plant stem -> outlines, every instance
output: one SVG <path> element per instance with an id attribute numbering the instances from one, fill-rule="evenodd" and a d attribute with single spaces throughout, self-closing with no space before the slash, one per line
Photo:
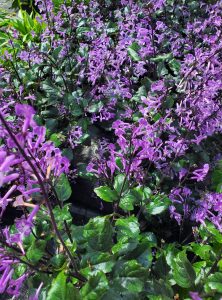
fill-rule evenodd
<path id="1" fill-rule="evenodd" d="M 45 198 L 45 202 L 49 211 L 50 216 L 53 228 L 57 236 L 63 247 L 69 258 L 74 269 L 76 274 L 78 274 L 78 276 L 83 277 L 82 275 L 78 273 L 77 265 L 76 264 L 73 256 L 63 240 L 56 223 L 55 217 L 53 211 L 52 206 L 48 198 L 47 192 L 46 192 L 44 184 L 38 172 L 30 159 L 27 155 L 24 150 L 19 143 L 13 132 L 11 130 L 7 122 L 4 118 L 1 112 L 0 114 L 0 119 L 3 124 L 8 132 L 10 136 L 18 148 L 18 149 L 31 168 L 38 181 L 44 197 Z"/>
<path id="2" fill-rule="evenodd" d="M 60 208 L 61 209 L 63 208 L 63 204 L 59 201 L 57 193 L 51 181 L 48 182 L 50 186 L 55 197 L 56 201 Z M 65 229 L 71 243 L 73 243 L 73 240 L 67 223 L 65 219 L 64 223 Z M 37 161 L 36 160 L 32 153 L 29 151 L 28 151 L 33 160 L 34 160 L 42 175 L 43 176 L 45 175 L 41 168 L 41 167 Z"/>

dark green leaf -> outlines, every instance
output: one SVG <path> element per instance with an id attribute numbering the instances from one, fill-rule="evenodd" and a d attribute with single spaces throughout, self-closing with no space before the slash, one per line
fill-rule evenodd
<path id="1" fill-rule="evenodd" d="M 109 219 L 105 217 L 97 217 L 92 219 L 91 219 L 89 223 L 85 226 L 83 234 L 84 236 L 87 240 L 90 247 L 91 248 L 97 251 L 108 251 L 112 247 L 113 241 L 112 243 L 113 229 Z"/>
<path id="2" fill-rule="evenodd" d="M 30 248 L 28 250 L 26 254 L 28 259 L 29 260 L 30 260 L 32 264 L 36 264 L 42 257 L 44 254 L 45 247 L 46 245 L 46 241 L 44 240 L 34 240 Z"/>
<path id="3" fill-rule="evenodd" d="M 205 285 L 205 291 L 208 293 L 210 293 L 212 290 L 218 292 L 218 293 L 222 293 L 222 273 L 216 272 L 218 273 L 213 274 L 209 276 Z"/>
<path id="4" fill-rule="evenodd" d="M 48 119 L 44 122 L 46 122 L 46 128 L 50 130 L 51 131 L 55 130 L 57 128 L 58 124 L 58 120 L 56 119 Z"/>
<path id="5" fill-rule="evenodd" d="M 158 280 L 149 280 L 146 282 L 145 289 L 147 293 L 148 299 L 169 300 L 173 299 L 174 293 L 169 283 L 162 279 Z"/>
<path id="6" fill-rule="evenodd" d="M 118 240 L 126 236 L 129 238 L 135 238 L 139 236 L 140 230 L 138 221 L 136 217 L 130 216 L 132 217 L 125 218 L 121 218 L 116 221 L 117 233 Z"/>
<path id="7" fill-rule="evenodd" d="M 58 255 L 54 255 L 51 259 L 50 262 L 54 268 L 58 270 L 59 269 L 63 266 L 66 260 L 66 257 L 62 254 L 56 254 Z"/>
<path id="8" fill-rule="evenodd" d="M 127 175 L 121 174 L 120 174 L 116 176 L 114 180 L 114 189 L 117 191 L 118 195 L 122 194 L 128 190 L 129 186 L 126 176 Z"/>
<path id="9" fill-rule="evenodd" d="M 152 194 L 152 192 L 150 188 L 149 187 L 145 187 L 139 186 L 134 188 L 133 188 L 131 192 L 137 200 L 138 204 L 140 204 L 142 202 L 147 202 Z"/>
<path id="10" fill-rule="evenodd" d="M 46 300 L 67 300 L 66 297 L 66 276 L 63 271 L 58 274 L 58 275 L 53 281 L 51 285 L 51 287 L 48 293 Z"/>
<path id="11" fill-rule="evenodd" d="M 169 65 L 170 67 L 176 75 L 179 73 L 181 65 L 180 67 L 180 65 L 179 61 L 173 58 L 173 59 L 169 61 Z"/>
<path id="12" fill-rule="evenodd" d="M 187 258 L 185 252 L 183 251 L 181 252 L 179 252 L 174 260 L 173 267 L 172 271 L 174 279 L 178 285 L 184 288 L 189 288 L 192 286 L 193 286 L 196 276 L 195 272 L 191 264 Z"/>
<path id="13" fill-rule="evenodd" d="M 166 61 L 172 58 L 172 53 L 167 53 L 165 54 L 159 55 L 153 58 L 151 58 L 152 63 L 153 62 L 157 62 L 157 63 Z"/>
<path id="14" fill-rule="evenodd" d="M 81 300 L 82 298 L 79 291 L 73 284 L 69 282 L 68 284 L 67 282 L 66 289 L 66 298 L 64 299 L 69 300 Z"/>
<path id="15" fill-rule="evenodd" d="M 140 48 L 140 47 L 137 43 L 133 43 L 132 45 L 128 47 L 128 53 L 130 57 L 131 57 L 133 61 L 140 61 L 141 59 L 139 55 L 138 56 L 138 52 Z"/>
<path id="16" fill-rule="evenodd" d="M 168 265 L 167 264 L 165 256 L 162 254 L 157 260 L 155 264 L 154 269 L 155 272 L 158 276 L 164 278 L 162 277 L 167 277 L 169 273 L 170 269 Z"/>
<path id="17" fill-rule="evenodd" d="M 134 208 L 134 204 L 136 200 L 135 196 L 134 195 L 129 193 L 130 194 L 127 194 L 120 199 L 120 203 L 119 204 L 120 208 L 121 208 L 126 211 L 132 211 Z"/>
<path id="18" fill-rule="evenodd" d="M 113 202 L 117 200 L 118 199 L 118 195 L 116 191 L 111 189 L 110 187 L 106 186 L 101 186 L 99 187 L 94 189 L 94 191 L 98 197 L 107 202 Z"/>
<path id="19" fill-rule="evenodd" d="M 155 215 L 160 214 L 166 210 L 169 206 L 171 202 L 170 201 L 166 196 L 162 195 L 156 195 L 152 197 L 151 196 L 150 202 L 147 204 L 146 209 L 147 213 L 152 214 L 150 215 Z"/>
<path id="20" fill-rule="evenodd" d="M 96 300 L 101 298 L 104 293 L 108 290 L 108 282 L 106 276 L 101 272 L 99 272 L 99 273 L 95 275 L 90 277 L 88 281 L 82 288 L 80 292 L 83 298 L 83 299 L 92 300 Z"/>
<path id="21" fill-rule="evenodd" d="M 139 242 L 138 239 L 134 239 L 130 238 L 130 240 L 127 236 L 125 237 L 120 239 L 112 248 L 112 253 L 114 254 L 118 253 L 119 256 L 124 255 L 131 252 L 132 251 L 136 248 Z"/>
<path id="22" fill-rule="evenodd" d="M 69 199 L 72 193 L 72 189 L 71 188 L 68 180 L 65 174 L 61 174 L 56 184 L 55 189 L 58 197 L 61 202 L 65 201 Z"/>

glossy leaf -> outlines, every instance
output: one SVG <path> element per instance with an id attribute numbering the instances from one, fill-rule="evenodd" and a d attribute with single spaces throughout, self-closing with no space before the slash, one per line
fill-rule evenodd
<path id="1" fill-rule="evenodd" d="M 83 299 L 94 300 L 99 299 L 108 289 L 108 281 L 105 275 L 101 272 L 100 271 L 97 275 L 91 276 L 87 283 L 84 285 L 80 292 Z"/>
<path id="2" fill-rule="evenodd" d="M 194 270 L 185 253 L 186 252 L 179 252 L 173 262 L 172 269 L 173 277 L 178 285 L 184 288 L 188 288 L 192 287 L 195 281 L 196 275 Z"/>
<path id="3" fill-rule="evenodd" d="M 67 300 L 66 297 L 66 276 L 62 270 L 53 281 L 51 285 L 51 287 L 47 295 L 47 296 L 46 300 Z"/>
<path id="4" fill-rule="evenodd" d="M 69 199 L 72 193 L 71 187 L 67 178 L 65 174 L 61 174 L 57 182 L 56 183 L 55 189 L 58 197 L 61 202 L 65 201 Z"/>
<path id="5" fill-rule="evenodd" d="M 111 189 L 110 187 L 106 186 L 101 186 L 99 187 L 94 189 L 95 192 L 98 197 L 107 202 L 113 202 L 117 200 L 118 199 L 118 195 L 116 191 Z"/>
<path id="6" fill-rule="evenodd" d="M 121 174 L 120 174 L 116 176 L 114 180 L 114 188 L 119 195 L 121 195 L 125 192 L 126 192 L 129 187 L 128 182 L 126 176 L 127 175 Z"/>
<path id="7" fill-rule="evenodd" d="M 222 293 L 222 273 L 216 272 L 215 274 L 211 274 L 207 279 L 207 281 L 205 285 L 205 288 L 206 292 L 210 293 L 212 291 L 219 292 L 217 293 Z"/>

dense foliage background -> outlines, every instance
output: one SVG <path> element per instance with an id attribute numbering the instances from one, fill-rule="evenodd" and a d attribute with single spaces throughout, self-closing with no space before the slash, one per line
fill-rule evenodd
<path id="1" fill-rule="evenodd" d="M 222 120 L 222 1 L 160 0 L 141 1 L 77 0 L 49 0 L 23 1 L 13 1 L 13 7 L 20 9 L 17 14 L 0 11 L 0 102 L 0 275 L 0 293 L 4 299 L 12 297 L 19 299 L 107 299 L 194 299 L 222 299 L 222 146 L 221 142 Z"/>

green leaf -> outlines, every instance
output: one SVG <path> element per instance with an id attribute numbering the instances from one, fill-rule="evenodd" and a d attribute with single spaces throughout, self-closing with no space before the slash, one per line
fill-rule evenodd
<path id="1" fill-rule="evenodd" d="M 54 268 L 58 270 L 63 267 L 63 266 L 66 261 L 66 257 L 62 254 L 56 254 L 58 255 L 54 255 L 51 259 L 50 262 Z"/>
<path id="2" fill-rule="evenodd" d="M 136 260 L 130 260 L 128 261 L 119 261 L 116 266 L 118 268 L 116 268 L 114 276 L 125 277 L 135 277 L 143 279 L 147 276 L 147 274 L 143 272 L 147 270 L 139 264 Z M 118 264 L 119 262 L 119 266 Z"/>
<path id="3" fill-rule="evenodd" d="M 41 259 L 44 254 L 46 243 L 46 241 L 44 240 L 35 240 L 31 245 L 26 254 L 29 261 L 31 261 L 32 264 L 35 264 Z"/>
<path id="4" fill-rule="evenodd" d="M 91 219 L 85 227 L 84 229 L 83 236 L 87 239 L 88 243 L 88 246 L 92 249 L 98 251 L 109 251 L 113 244 L 112 238 L 113 234 L 113 229 L 111 224 L 109 218 L 105 217 L 98 217 Z"/>
<path id="5" fill-rule="evenodd" d="M 99 187 L 94 189 L 94 191 L 98 197 L 107 202 L 113 202 L 117 200 L 118 199 L 118 195 L 116 191 L 111 189 L 110 187 L 106 186 L 101 186 Z"/>
<path id="6" fill-rule="evenodd" d="M 17 278 L 21 276 L 26 272 L 27 268 L 28 267 L 24 264 L 16 264 L 14 267 L 14 276 L 15 274 Z"/>
<path id="7" fill-rule="evenodd" d="M 130 216 L 132 217 L 125 218 L 121 218 L 116 221 L 117 233 L 117 237 L 119 241 L 122 237 L 128 236 L 126 237 L 130 238 L 136 238 L 139 236 L 140 230 L 138 220 L 136 217 Z"/>
<path id="8" fill-rule="evenodd" d="M 121 195 L 128 190 L 129 186 L 126 176 L 127 175 L 120 174 L 116 176 L 114 180 L 114 188 L 120 196 L 121 193 Z"/>
<path id="9" fill-rule="evenodd" d="M 150 244 L 148 240 L 143 240 L 143 241 L 138 244 L 137 244 L 136 248 L 131 251 L 124 256 L 124 259 L 127 260 L 136 259 L 136 261 L 142 265 L 142 266 L 147 268 L 151 266 L 153 258 Z"/>
<path id="10" fill-rule="evenodd" d="M 167 264 L 165 256 L 162 253 L 161 255 L 157 260 L 155 264 L 154 269 L 155 272 L 158 276 L 164 278 L 162 277 L 167 277 L 169 273 L 170 269 L 168 265 Z"/>
<path id="11" fill-rule="evenodd" d="M 55 133 L 54 133 L 50 136 L 50 140 L 53 141 L 53 142 L 55 146 L 55 147 L 59 147 L 62 143 L 61 138 L 60 140 L 60 135 Z"/>
<path id="12" fill-rule="evenodd" d="M 100 299 L 100 298 L 108 289 L 108 281 L 105 275 L 101 272 L 99 272 L 99 273 L 95 275 L 90 277 L 88 281 L 82 288 L 80 292 L 84 300 L 95 300 Z"/>
<path id="13" fill-rule="evenodd" d="M 139 242 L 137 239 L 132 239 L 131 237 L 129 240 L 127 236 L 126 236 L 122 238 L 112 247 L 112 253 L 114 254 L 118 254 L 118 256 L 124 255 L 129 253 L 135 249 L 136 249 L 137 246 Z"/>
<path id="14" fill-rule="evenodd" d="M 173 299 L 174 292 L 168 282 L 162 279 L 158 280 L 154 280 L 148 280 L 145 285 L 145 289 L 147 293 L 148 299 L 163 300 L 169 300 Z"/>
<path id="15" fill-rule="evenodd" d="M 68 158 L 70 161 L 74 158 L 73 151 L 71 148 L 64 148 L 62 151 L 62 155 Z"/>
<path id="16" fill-rule="evenodd" d="M 72 193 L 72 190 L 68 180 L 65 174 L 61 174 L 56 184 L 55 189 L 58 197 L 61 202 L 65 201 L 69 199 Z"/>
<path id="17" fill-rule="evenodd" d="M 128 53 L 130 57 L 131 57 L 133 61 L 137 61 L 136 62 L 141 60 L 140 56 L 138 54 L 138 50 L 139 52 L 140 46 L 135 42 L 130 46 L 128 48 Z"/>
<path id="18" fill-rule="evenodd" d="M 144 241 L 150 242 L 149 243 L 149 245 L 153 247 L 155 247 L 157 244 L 157 239 L 154 233 L 152 232 L 145 232 L 141 234 L 140 235 L 141 239 Z"/>
<path id="19" fill-rule="evenodd" d="M 180 65 L 179 61 L 173 58 L 173 59 L 169 61 L 169 65 L 170 67 L 176 75 L 180 72 L 181 65 Z"/>
<path id="20" fill-rule="evenodd" d="M 51 287 L 48 293 L 46 300 L 67 300 L 66 297 L 66 276 L 62 270 L 53 281 L 51 285 Z"/>
<path id="21" fill-rule="evenodd" d="M 166 210 L 169 207 L 170 203 L 171 203 L 169 198 L 164 195 L 156 195 L 152 197 L 149 203 L 147 204 L 146 208 L 146 212 L 152 215 L 155 215 L 160 214 Z"/>
<path id="22" fill-rule="evenodd" d="M 151 58 L 152 63 L 153 62 L 157 62 L 157 63 L 166 61 L 172 58 L 172 53 L 167 53 L 165 54 L 159 55 L 153 58 Z"/>
<path id="23" fill-rule="evenodd" d="M 139 186 L 134 188 L 133 188 L 131 192 L 135 197 L 137 200 L 138 204 L 140 204 L 142 202 L 147 202 L 147 200 L 149 200 L 152 194 L 152 192 L 150 188 L 148 187 Z"/>
<path id="24" fill-rule="evenodd" d="M 88 27 L 79 27 L 78 29 L 77 27 L 76 33 L 78 38 L 82 37 L 82 35 L 90 31 L 90 28 Z"/>
<path id="25" fill-rule="evenodd" d="M 52 55 L 54 60 L 57 60 L 59 57 L 59 55 L 61 51 L 63 48 L 62 46 L 58 46 L 60 47 L 56 47 L 53 51 Z"/>
<path id="26" fill-rule="evenodd" d="M 42 82 L 42 88 L 45 92 L 48 95 L 58 97 L 60 95 L 60 91 L 59 87 L 54 84 L 48 77 L 46 80 Z"/>
<path id="27" fill-rule="evenodd" d="M 158 62 L 157 65 L 157 75 L 160 77 L 168 75 L 168 71 L 166 67 L 164 62 L 160 61 L 162 62 Z"/>
<path id="28" fill-rule="evenodd" d="M 100 110 L 103 106 L 104 105 L 102 101 L 97 102 L 99 103 L 94 103 L 89 105 L 87 110 L 89 111 L 87 112 L 94 113 L 99 112 Z"/>
<path id="29" fill-rule="evenodd" d="M 88 266 L 89 262 L 91 265 L 96 265 L 101 263 L 111 261 L 112 259 L 112 257 L 109 252 L 94 251 L 90 252 L 92 251 L 88 252 L 82 256 L 81 265 L 83 267 L 84 267 Z"/>
<path id="30" fill-rule="evenodd" d="M 69 110 L 72 115 L 72 116 L 76 117 L 80 117 L 83 113 L 83 109 L 81 105 L 79 104 L 78 100 L 81 96 L 78 92 L 78 91 L 70 94 L 66 94 L 64 98 L 64 103 L 65 105 Z"/>
<path id="31" fill-rule="evenodd" d="M 143 290 L 145 279 L 147 275 L 146 269 L 141 266 L 136 260 L 132 260 L 125 262 L 123 261 L 119 261 L 116 265 L 114 271 L 114 278 L 113 284 L 116 288 L 121 290 L 120 287 L 124 290 L 131 292 L 139 293 Z"/>
<path id="32" fill-rule="evenodd" d="M 53 208 L 53 213 L 54 213 L 58 228 L 60 229 L 58 230 L 63 230 L 64 226 L 64 221 L 66 221 L 68 225 L 71 225 L 72 223 L 72 216 L 70 212 L 70 208 L 71 204 L 65 204 L 61 209 L 58 205 Z"/>
<path id="33" fill-rule="evenodd" d="M 58 120 L 56 119 L 46 119 L 45 123 L 46 121 L 46 128 L 50 130 L 51 131 L 55 130 L 57 128 L 58 124 Z"/>
<path id="34" fill-rule="evenodd" d="M 108 262 L 103 262 L 96 265 L 94 265 L 95 270 L 98 270 L 103 272 L 104 273 L 109 273 L 111 272 L 113 267 L 115 263 L 114 261 L 106 261 Z"/>
<path id="35" fill-rule="evenodd" d="M 186 254 L 183 250 L 182 252 L 179 252 L 174 260 L 173 264 L 173 268 L 172 271 L 174 279 L 178 285 L 184 288 L 190 288 L 194 284 L 196 276 L 195 272 L 191 264 L 187 258 Z"/>
<path id="36" fill-rule="evenodd" d="M 216 273 L 209 276 L 205 285 L 205 291 L 208 293 L 212 292 L 213 291 L 214 291 L 218 293 L 222 293 L 222 273 L 216 272 Z"/>
<path id="37" fill-rule="evenodd" d="M 121 169 L 123 169 L 123 165 L 120 157 L 117 157 L 115 160 L 117 166 Z"/>
<path id="38" fill-rule="evenodd" d="M 154 122 L 157 122 L 159 120 L 161 120 L 159 119 L 163 116 L 159 113 L 158 113 L 154 115 L 153 116 L 152 118 Z"/>
<path id="39" fill-rule="evenodd" d="M 209 245 L 193 243 L 191 243 L 192 249 L 192 251 L 202 259 L 207 260 L 209 260 L 210 256 L 212 252 L 212 247 Z"/>
<path id="40" fill-rule="evenodd" d="M 135 196 L 134 195 L 129 193 L 130 194 L 127 194 L 120 199 L 120 203 L 119 204 L 120 208 L 121 208 L 126 211 L 132 211 L 134 208 L 134 204 L 136 200 Z"/>
<path id="41" fill-rule="evenodd" d="M 115 22 L 111 22 L 111 20 L 108 24 L 107 29 L 107 33 L 111 35 L 112 34 L 116 33 L 118 30 L 118 26 Z"/>
<path id="42" fill-rule="evenodd" d="M 66 288 L 66 298 L 64 299 L 69 300 L 81 300 L 82 298 L 80 294 L 78 289 L 71 283 L 69 283 L 71 282 L 67 283 Z"/>
<path id="43" fill-rule="evenodd" d="M 219 231 L 214 225 L 214 224 L 211 223 L 206 221 L 206 223 L 205 221 L 206 226 L 201 225 L 199 229 L 200 234 L 202 238 L 211 237 L 217 241 L 218 243 L 222 244 L 222 235 Z"/>
<path id="44" fill-rule="evenodd" d="M 124 277 L 117 279 L 119 284 L 124 288 L 128 290 L 130 292 L 134 292 L 138 293 L 142 291 L 143 290 L 144 282 L 138 278 Z"/>
<path id="45" fill-rule="evenodd" d="M 130 100 L 130 101 L 134 101 L 138 103 L 141 103 L 141 98 L 142 96 L 146 97 L 147 96 L 147 92 L 148 92 L 145 86 L 140 86 L 142 87 L 139 87 L 135 94 L 133 96 Z"/>

